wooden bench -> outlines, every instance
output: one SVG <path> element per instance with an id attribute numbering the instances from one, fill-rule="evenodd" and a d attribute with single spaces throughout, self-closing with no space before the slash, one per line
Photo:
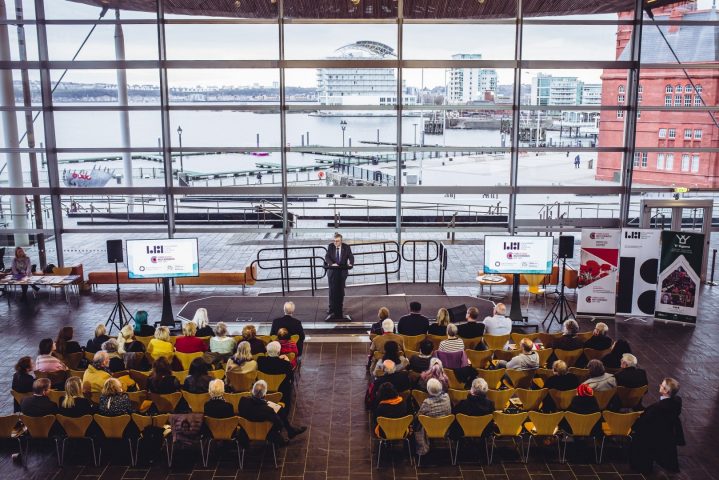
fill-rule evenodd
<path id="1" fill-rule="evenodd" d="M 245 285 L 254 285 L 257 272 L 256 265 L 247 265 L 243 271 L 209 270 L 201 271 L 199 277 L 180 277 L 175 279 L 175 283 L 182 289 L 183 286 L 194 285 L 241 285 L 244 292 Z"/>
<path id="2" fill-rule="evenodd" d="M 97 285 L 116 285 L 116 277 L 114 271 L 97 271 L 88 273 L 88 280 L 87 282 L 94 290 Z M 129 278 L 127 271 L 119 271 L 119 284 L 152 284 L 156 286 L 161 283 L 161 279 L 152 278 L 134 279 Z"/>

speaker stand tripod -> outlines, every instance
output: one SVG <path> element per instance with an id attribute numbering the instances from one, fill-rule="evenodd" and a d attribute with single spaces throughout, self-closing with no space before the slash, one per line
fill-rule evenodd
<path id="1" fill-rule="evenodd" d="M 547 320 L 551 318 L 550 322 L 546 329 L 547 333 L 551 329 L 552 323 L 556 321 L 559 324 L 563 324 L 563 322 L 569 318 L 576 319 L 575 315 L 568 300 L 564 294 L 565 284 L 564 280 L 566 267 L 566 258 L 562 258 L 561 281 L 561 286 L 554 304 L 541 324 L 544 326 Z"/>
<path id="2" fill-rule="evenodd" d="M 118 329 L 118 331 L 127 324 L 130 320 L 134 321 L 134 317 L 121 300 L 120 293 L 119 275 L 118 262 L 115 262 L 116 278 L 116 290 L 117 300 L 105 324 L 109 334 L 112 332 L 113 327 Z"/>

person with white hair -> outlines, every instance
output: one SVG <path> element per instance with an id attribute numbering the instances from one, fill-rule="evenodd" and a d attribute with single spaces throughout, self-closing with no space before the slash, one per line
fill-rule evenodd
<path id="1" fill-rule="evenodd" d="M 387 318 L 382 321 L 382 335 L 379 335 L 373 339 L 370 348 L 370 356 L 376 351 L 384 353 L 384 347 L 387 342 L 394 341 L 400 346 L 400 350 L 404 352 L 404 344 L 402 336 L 394 333 L 395 327 L 394 321 L 390 318 Z"/>
<path id="2" fill-rule="evenodd" d="M 495 408 L 494 402 L 486 396 L 489 389 L 487 382 L 482 378 L 477 377 L 472 382 L 471 387 L 468 397 L 457 404 L 454 409 L 454 414 L 461 414 L 471 416 L 479 416 L 490 415 L 494 412 Z M 452 425 L 449 432 L 450 438 L 457 440 L 463 436 L 463 432 L 460 425 L 455 421 Z"/>
<path id="3" fill-rule="evenodd" d="M 293 375 L 292 365 L 285 355 L 280 356 L 281 344 L 276 341 L 269 342 L 266 348 L 267 352 L 267 356 L 260 356 L 257 360 L 257 370 L 263 373 L 274 375 L 284 374 L 286 376 L 284 381 L 280 384 L 279 391 L 283 393 L 283 400 L 289 410 L 291 402 Z"/>
<path id="4" fill-rule="evenodd" d="M 119 371 L 127 370 L 122 356 L 118 353 L 119 345 L 118 341 L 114 338 L 110 338 L 110 339 L 102 344 L 102 350 L 108 354 L 109 360 L 109 371 L 112 373 L 121 372 Z"/>
<path id="5" fill-rule="evenodd" d="M 438 348 L 438 351 L 445 352 L 459 352 L 464 351 L 465 347 L 462 339 L 458 338 L 458 329 L 457 325 L 453 324 L 449 324 L 446 329 L 447 339 L 441 341 Z"/>
<path id="6" fill-rule="evenodd" d="M 286 430 L 288 439 L 291 439 L 300 434 L 305 432 L 307 428 L 303 426 L 295 427 L 290 424 L 286 414 L 288 407 L 282 408 L 279 404 L 266 400 L 266 396 L 268 387 L 264 380 L 257 380 L 253 386 L 251 392 L 251 396 L 242 397 L 239 402 L 238 411 L 239 416 L 253 422 L 271 422 L 273 426 L 267 436 L 267 440 L 277 445 L 285 445 L 290 442 L 282 436 L 282 429 Z"/>
<path id="7" fill-rule="evenodd" d="M 226 360 L 229 356 L 233 354 L 236 348 L 236 342 L 234 338 L 228 335 L 227 325 L 223 322 L 218 322 L 215 329 L 215 336 L 210 339 L 210 352 L 218 354 L 223 357 L 222 358 Z"/>
<path id="8" fill-rule="evenodd" d="M 209 382 L 208 391 L 210 398 L 204 405 L 204 415 L 208 417 L 217 418 L 230 418 L 234 416 L 234 410 L 232 404 L 224 400 L 225 386 L 223 380 L 215 379 Z"/>
<path id="9" fill-rule="evenodd" d="M 196 325 L 197 329 L 196 334 L 199 337 L 211 337 L 215 335 L 214 330 L 210 327 L 208 313 L 206 308 L 198 308 L 195 313 L 193 317 L 192 322 Z"/>
<path id="10" fill-rule="evenodd" d="M 112 377 L 112 375 L 109 369 L 110 358 L 107 352 L 101 350 L 96 353 L 93 358 L 93 362 L 88 366 L 83 375 L 83 391 L 85 392 L 100 393 L 106 380 Z"/>
<path id="11" fill-rule="evenodd" d="M 397 370 L 395 362 L 389 359 L 387 359 L 381 362 L 382 375 L 376 377 L 373 383 L 371 391 L 371 395 L 376 399 L 376 395 L 380 388 L 385 383 L 391 383 L 397 392 L 401 392 L 409 390 L 411 388 L 411 384 L 408 373 L 404 370 Z"/>
<path id="12" fill-rule="evenodd" d="M 451 402 L 448 394 L 444 393 L 442 385 L 439 380 L 433 378 L 427 381 L 427 392 L 429 396 L 424 400 L 418 411 L 418 415 L 425 415 L 431 417 L 440 417 L 452 414 Z M 429 443 L 424 430 L 418 421 L 415 425 L 415 433 L 416 451 L 417 455 L 424 455 L 429 452 Z"/>
<path id="13" fill-rule="evenodd" d="M 506 305 L 503 303 L 497 303 L 494 308 L 493 315 L 485 317 L 483 321 L 485 328 L 484 334 L 498 336 L 511 334 L 512 322 L 506 315 Z"/>
<path id="14" fill-rule="evenodd" d="M 295 305 L 293 301 L 289 301 L 284 304 L 283 309 L 284 315 L 273 320 L 270 332 L 270 335 L 277 335 L 280 329 L 285 328 L 289 332 L 290 336 L 298 335 L 299 339 L 297 343 L 298 356 L 302 356 L 305 333 L 301 321 L 294 317 L 295 309 Z"/>
<path id="15" fill-rule="evenodd" d="M 592 337 L 587 340 L 584 344 L 584 348 L 591 348 L 597 350 L 606 350 L 611 348 L 613 342 L 612 338 L 608 336 L 608 326 L 602 322 L 598 322 L 595 326 Z"/>
<path id="16" fill-rule="evenodd" d="M 648 385 L 648 381 L 646 371 L 637 367 L 638 360 L 632 353 L 626 353 L 622 355 L 621 362 L 621 370 L 614 374 L 617 386 L 620 386 L 630 388 L 636 388 Z"/>
<path id="17" fill-rule="evenodd" d="M 583 348 L 584 346 L 580 338 L 577 336 L 579 329 L 578 323 L 572 319 L 568 319 L 563 324 L 563 335 L 559 338 L 553 340 L 552 348 L 570 351 Z"/>

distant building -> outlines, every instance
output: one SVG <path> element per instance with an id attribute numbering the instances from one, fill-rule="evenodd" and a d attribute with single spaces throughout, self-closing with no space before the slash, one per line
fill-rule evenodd
<path id="1" fill-rule="evenodd" d="M 497 73 L 495 69 L 473 68 L 449 68 L 448 101 L 452 104 L 464 104 L 477 101 L 483 101 L 490 97 L 493 99 L 497 89 Z M 481 54 L 456 54 L 452 56 L 452 60 L 481 60 Z"/>
<path id="2" fill-rule="evenodd" d="M 717 152 L 696 152 L 697 148 L 719 148 L 719 131 L 707 111 L 639 111 L 636 136 L 636 148 L 677 148 L 675 152 L 637 152 L 634 159 L 633 183 L 638 184 L 715 188 L 719 186 L 718 156 Z M 707 23 L 694 26 L 661 25 L 669 43 L 679 56 L 693 83 L 694 88 L 680 68 L 652 69 L 641 70 L 638 100 L 639 105 L 659 107 L 699 107 L 703 102 L 711 107 L 719 104 L 719 45 L 716 40 L 719 36 L 719 17 L 715 9 L 698 11 L 695 1 L 654 10 L 656 20 L 687 20 Z M 655 26 L 643 29 L 641 60 L 647 63 L 677 64 L 675 59 Z M 623 145 L 625 116 L 625 111 L 603 110 L 600 115 L 599 146 L 618 147 Z M 613 106 L 626 104 L 627 70 L 604 70 L 602 77 L 603 86 L 602 105 Z M 616 182 L 620 180 L 622 156 L 621 152 L 600 152 L 598 156 L 596 178 Z M 629 61 L 630 52 L 627 47 L 631 34 L 631 25 L 619 25 L 617 37 L 617 60 Z M 692 69 L 692 63 L 717 64 L 717 68 Z M 625 12 L 618 14 L 621 21 L 632 18 L 632 13 Z"/>
<path id="3" fill-rule="evenodd" d="M 351 68 L 323 68 L 317 69 L 317 90 L 318 104 L 323 105 L 397 105 L 397 81 L 394 68 L 365 68 L 353 67 Z M 371 41 L 359 41 L 343 46 L 335 51 L 335 55 L 329 58 L 333 60 L 371 60 L 396 59 L 396 54 L 392 48 L 382 43 Z M 405 104 L 415 105 L 417 101 L 417 95 L 403 93 Z"/>
<path id="4" fill-rule="evenodd" d="M 545 106 L 586 105 L 601 105 L 601 84 L 587 84 L 575 77 L 558 77 L 548 74 L 540 73 L 532 78 L 531 93 L 531 104 Z"/>

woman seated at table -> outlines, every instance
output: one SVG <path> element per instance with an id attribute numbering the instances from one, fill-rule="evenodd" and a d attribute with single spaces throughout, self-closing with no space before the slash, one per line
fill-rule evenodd
<path id="1" fill-rule="evenodd" d="M 435 323 L 429 325 L 428 332 L 429 335 L 442 336 L 446 335 L 447 326 L 450 322 L 450 318 L 448 310 L 445 308 L 440 308 L 437 313 Z"/>
<path id="2" fill-rule="evenodd" d="M 102 344 L 111 338 L 106 334 L 106 327 L 102 324 L 98 324 L 95 329 L 94 337 L 88 341 L 84 351 L 94 354 L 102 348 Z"/>
<path id="3" fill-rule="evenodd" d="M 253 372 L 257 370 L 257 363 L 253 358 L 250 345 L 247 341 L 241 341 L 238 346 L 236 354 L 229 359 L 226 366 L 226 371 L 229 372 L 244 374 Z"/>
<path id="4" fill-rule="evenodd" d="M 209 384 L 208 391 L 210 398 L 204 405 L 204 415 L 208 417 L 217 418 L 229 418 L 234 416 L 234 409 L 231 403 L 224 400 L 225 386 L 223 381 L 219 379 L 214 379 Z"/>
<path id="5" fill-rule="evenodd" d="M 151 375 L 148 379 L 147 386 L 149 392 L 159 394 L 167 394 L 176 392 L 180 390 L 180 385 L 178 380 L 172 373 L 169 363 L 165 357 L 160 357 L 154 362 Z"/>
<path id="6" fill-rule="evenodd" d="M 32 274 L 32 266 L 30 258 L 26 254 L 22 247 L 15 247 L 15 255 L 12 261 L 11 266 L 12 275 L 16 280 L 20 280 L 26 277 L 30 277 Z M 27 300 L 27 295 L 28 285 L 25 284 L 20 286 L 22 291 L 21 300 Z M 39 287 L 35 285 L 30 285 L 35 292 L 39 291 Z"/>
<path id="7" fill-rule="evenodd" d="M 175 351 L 188 354 L 192 353 L 203 352 L 208 351 L 208 346 L 203 340 L 196 336 L 197 326 L 194 322 L 187 322 L 183 327 L 183 336 L 177 337 L 175 344 Z"/>
<path id="8" fill-rule="evenodd" d="M 78 418 L 84 415 L 91 415 L 95 412 L 92 403 L 82 395 L 82 380 L 78 377 L 74 376 L 67 379 L 65 383 L 65 395 L 60 398 L 59 409 L 59 414 L 68 417 Z"/>
<path id="9" fill-rule="evenodd" d="M 147 353 L 156 358 L 160 356 L 172 354 L 174 352 L 174 348 L 171 342 L 169 341 L 170 337 L 170 333 L 168 327 L 164 326 L 160 326 L 155 330 L 154 338 L 150 340 L 147 349 Z"/>
<path id="10" fill-rule="evenodd" d="M 105 381 L 103 386 L 99 402 L 98 414 L 106 416 L 118 416 L 133 413 L 133 409 L 132 404 L 127 393 L 123 392 L 122 384 L 117 378 L 110 378 Z"/>

